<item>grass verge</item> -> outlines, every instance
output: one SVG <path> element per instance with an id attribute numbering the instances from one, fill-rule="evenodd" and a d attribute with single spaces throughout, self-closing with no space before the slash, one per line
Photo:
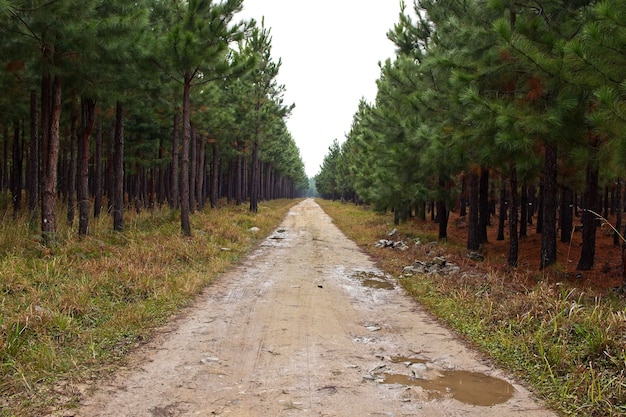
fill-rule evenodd
<path id="1" fill-rule="evenodd" d="M 127 215 L 125 232 L 113 232 L 110 217 L 104 216 L 91 225 L 90 236 L 78 239 L 75 228 L 61 226 L 55 247 L 42 247 L 38 237 L 29 230 L 26 219 L 1 221 L 0 229 L 0 416 L 46 415 L 57 407 L 71 405 L 81 394 L 77 388 L 112 370 L 122 362 L 125 354 L 149 338 L 154 329 L 191 301 L 206 286 L 275 229 L 295 200 L 279 200 L 261 203 L 257 214 L 249 212 L 246 206 L 225 206 L 215 210 L 207 209 L 192 216 L 193 238 L 184 238 L 181 233 L 178 213 L 168 209 Z M 261 230 L 255 235 L 248 230 L 254 225 Z"/>
<path id="2" fill-rule="evenodd" d="M 374 243 L 384 238 L 393 227 L 393 215 L 381 215 L 353 205 L 319 200 L 318 202 L 341 230 L 375 258 L 385 272 L 400 278 L 401 285 L 428 310 L 501 365 L 509 369 L 527 384 L 554 409 L 564 415 L 579 416 L 626 416 L 626 300 L 614 293 L 592 293 L 565 282 L 528 276 L 514 271 L 505 274 L 479 270 L 463 256 L 457 256 L 463 273 L 451 275 L 429 274 L 403 275 L 403 266 L 411 265 L 417 260 L 429 260 L 433 257 L 463 253 L 463 249 L 452 244 L 437 242 L 436 229 L 428 227 L 420 231 L 407 224 L 401 225 L 393 239 L 406 241 L 418 237 L 425 244 L 409 246 L 409 250 L 401 251 L 374 247 Z"/>

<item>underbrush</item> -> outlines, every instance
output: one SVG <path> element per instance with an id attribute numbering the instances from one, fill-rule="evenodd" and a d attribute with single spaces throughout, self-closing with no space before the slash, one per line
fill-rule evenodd
<path id="1" fill-rule="evenodd" d="M 0 416 L 41 415 L 59 405 L 71 404 L 81 394 L 74 388 L 113 369 L 127 353 L 148 338 L 155 328 L 192 300 L 201 290 L 275 228 L 295 200 L 280 200 L 261 203 L 257 214 L 251 213 L 246 206 L 225 206 L 215 210 L 207 209 L 192 215 L 193 238 L 186 238 L 181 234 L 178 213 L 167 209 L 127 214 L 125 230 L 121 233 L 112 231 L 112 220 L 106 215 L 92 223 L 89 237 L 78 238 L 76 228 L 60 225 L 55 245 L 51 247 L 41 245 L 39 237 L 30 231 L 25 218 L 1 222 L 0 231 Z M 254 234 L 248 230 L 254 225 L 261 230 Z"/>
<path id="2" fill-rule="evenodd" d="M 426 244 L 412 245 L 405 251 L 376 248 L 373 243 L 385 238 L 392 227 L 393 215 L 380 215 L 352 205 L 326 201 L 318 201 L 339 228 L 375 258 L 385 272 L 398 277 L 401 285 L 427 309 L 500 364 L 509 369 L 522 379 L 553 408 L 563 414 L 575 416 L 617 416 L 626 414 L 626 301 L 622 295 L 612 292 L 600 292 L 579 288 L 571 283 L 548 278 L 549 272 L 538 278 L 514 271 L 506 273 L 496 272 L 487 265 L 463 264 L 465 256 L 457 256 L 463 273 L 451 275 L 426 274 L 403 276 L 402 267 L 427 257 L 462 253 L 463 249 L 450 243 L 436 242 L 436 230 L 412 230 L 410 225 L 400 225 L 393 240 L 406 239 L 417 236 Z"/>

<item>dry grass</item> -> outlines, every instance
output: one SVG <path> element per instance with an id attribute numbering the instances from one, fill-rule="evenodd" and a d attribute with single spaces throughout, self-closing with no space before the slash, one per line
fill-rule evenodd
<path id="1" fill-rule="evenodd" d="M 519 271 L 499 272 L 468 260 L 463 256 L 464 250 L 458 244 L 434 242 L 436 238 L 436 229 L 427 224 L 418 231 L 413 224 L 400 225 L 394 240 L 408 240 L 418 235 L 424 244 L 402 251 L 375 248 L 373 244 L 380 239 L 387 238 L 387 233 L 393 228 L 391 215 L 380 215 L 352 205 L 322 201 L 318 201 L 342 230 L 365 250 L 373 255 L 386 272 L 399 277 L 404 288 L 429 310 L 484 352 L 528 382 L 540 396 L 562 414 L 578 416 L 620 416 L 626 414 L 626 302 L 623 297 L 613 292 L 579 288 L 573 283 L 540 275 L 531 276 Z M 410 265 L 416 260 L 428 260 L 442 255 L 461 266 L 462 274 L 443 276 L 437 274 L 402 276 L 402 266 Z M 558 269 L 551 272 L 558 277 Z"/>
<path id="2" fill-rule="evenodd" d="M 281 200 L 261 203 L 257 214 L 250 213 L 246 207 L 226 206 L 216 210 L 208 210 L 192 215 L 193 238 L 182 237 L 177 213 L 167 209 L 128 216 L 124 233 L 113 232 L 110 218 L 105 216 L 91 225 L 91 235 L 79 240 L 75 228 L 61 227 L 55 247 L 43 247 L 24 221 L 4 221 L 0 227 L 0 379 L 0 416 L 36 415 L 60 402 L 73 402 L 69 381 L 77 382 L 95 377 L 117 365 L 127 352 L 142 343 L 156 327 L 189 302 L 207 285 L 274 229 L 295 200 Z M 247 230 L 253 226 L 261 228 L 259 234 L 252 234 Z"/>

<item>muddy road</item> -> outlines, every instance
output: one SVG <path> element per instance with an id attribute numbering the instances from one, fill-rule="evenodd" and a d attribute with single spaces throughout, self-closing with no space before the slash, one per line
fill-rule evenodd
<path id="1" fill-rule="evenodd" d="M 80 407 L 69 415 L 84 417 L 106 416 L 149 417 L 186 416 L 482 416 L 556 416 L 533 401 L 526 390 L 461 343 L 452 333 L 439 325 L 406 296 L 391 278 L 383 276 L 366 256 L 332 224 L 330 219 L 313 200 L 306 200 L 293 208 L 279 228 L 239 265 L 208 288 L 196 303 L 135 354 L 129 366 L 84 399 Z"/>

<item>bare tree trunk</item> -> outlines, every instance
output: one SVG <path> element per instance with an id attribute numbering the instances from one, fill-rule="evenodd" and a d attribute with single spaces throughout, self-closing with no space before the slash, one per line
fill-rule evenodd
<path id="1" fill-rule="evenodd" d="M 78 183 L 77 190 L 79 213 L 79 225 L 78 232 L 79 236 L 84 236 L 88 234 L 89 216 L 90 209 L 89 188 L 89 148 L 90 137 L 93 130 L 95 115 L 95 100 L 83 97 L 81 100 L 81 130 L 78 145 Z"/>
<path id="2" fill-rule="evenodd" d="M 32 90 L 30 96 L 30 143 L 28 169 L 27 185 L 28 191 L 28 203 L 30 224 L 34 224 L 37 218 L 38 213 L 39 193 L 39 184 L 40 186 L 39 175 L 39 126 L 36 91 Z"/>
<path id="3" fill-rule="evenodd" d="M 206 172 L 205 162 L 206 140 L 204 137 L 200 137 L 198 142 L 197 161 L 197 168 L 196 191 L 196 195 L 198 207 L 198 210 L 202 210 L 204 207 L 205 198 L 204 187 L 204 180 Z"/>
<path id="4" fill-rule="evenodd" d="M 177 209 L 179 205 L 179 165 L 179 113 L 176 109 L 174 116 L 173 126 L 172 145 L 171 179 L 170 190 L 170 199 L 169 204 L 171 209 Z"/>
<path id="5" fill-rule="evenodd" d="M 102 159 L 103 155 L 103 128 L 101 119 L 99 117 L 98 121 L 96 135 L 95 158 L 94 201 L 94 218 L 99 218 L 102 206 L 103 190 L 103 163 Z"/>
<path id="6" fill-rule="evenodd" d="M 22 168 L 23 162 L 22 147 L 20 141 L 20 124 L 19 120 L 14 120 L 14 128 L 12 152 L 11 191 L 13 203 L 13 212 L 14 218 L 18 217 L 21 210 L 22 179 Z"/>
<path id="7" fill-rule="evenodd" d="M 258 139 L 255 139 L 253 147 L 252 160 L 252 173 L 250 185 L 250 211 L 257 213 L 258 209 L 259 183 L 260 172 L 258 151 L 259 144 Z"/>
<path id="8" fill-rule="evenodd" d="M 546 144 L 545 149 L 544 174 L 543 207 L 543 211 L 541 253 L 540 265 L 541 269 L 556 263 L 557 258 L 556 243 L 556 220 L 557 198 L 557 146 L 554 144 Z"/>
<path id="9" fill-rule="evenodd" d="M 517 228 L 518 224 L 518 209 L 519 205 L 518 196 L 518 190 L 517 169 L 516 164 L 512 161 L 510 168 L 510 174 L 509 178 L 510 188 L 509 223 L 509 240 L 510 238 L 509 252 L 507 260 L 508 265 L 512 267 L 517 267 L 518 263 L 519 241 Z"/>
<path id="10" fill-rule="evenodd" d="M 113 227 L 115 231 L 123 232 L 124 224 L 124 107 L 122 103 L 118 101 L 116 107 L 115 133 L 114 138 L 113 185 Z"/>
<path id="11" fill-rule="evenodd" d="M 62 92 L 62 79 L 60 75 L 56 75 L 52 83 L 51 92 L 51 104 L 49 114 L 49 129 L 48 142 L 45 148 L 47 153 L 42 156 L 45 160 L 45 168 L 42 178 L 42 236 L 45 244 L 50 244 L 54 242 L 56 233 L 56 200 L 57 168 L 59 153 L 60 129 L 60 123 Z"/>
<path id="12" fill-rule="evenodd" d="M 76 152 L 78 141 L 78 130 L 79 106 L 78 97 L 73 94 L 71 102 L 70 129 L 70 150 L 69 163 L 67 169 L 67 220 L 69 225 L 72 226 L 75 218 L 76 194 Z"/>
<path id="13" fill-rule="evenodd" d="M 191 124 L 190 149 L 190 176 L 189 181 L 190 213 L 194 213 L 197 208 L 197 203 L 198 197 L 196 193 L 197 189 L 196 188 L 198 169 L 197 156 L 198 141 L 197 130 L 195 126 Z"/>
<path id="14" fill-rule="evenodd" d="M 189 151 L 191 139 L 190 110 L 190 101 L 191 75 L 188 71 L 185 75 L 183 93 L 183 127 L 182 144 L 181 167 L 181 228 L 184 236 L 191 236 L 190 213 L 190 186 L 189 182 L 190 178 L 189 159 Z"/>
<path id="15" fill-rule="evenodd" d="M 475 251 L 479 249 L 480 245 L 480 237 L 478 232 L 479 210 L 479 179 L 476 172 L 470 172 L 468 176 L 468 206 L 469 211 L 468 222 L 468 232 L 467 249 L 471 251 Z"/>
<path id="16" fill-rule="evenodd" d="M 216 208 L 217 206 L 219 195 L 219 150 L 217 142 L 213 142 L 212 147 L 212 152 L 211 179 L 210 200 L 211 208 Z"/>

